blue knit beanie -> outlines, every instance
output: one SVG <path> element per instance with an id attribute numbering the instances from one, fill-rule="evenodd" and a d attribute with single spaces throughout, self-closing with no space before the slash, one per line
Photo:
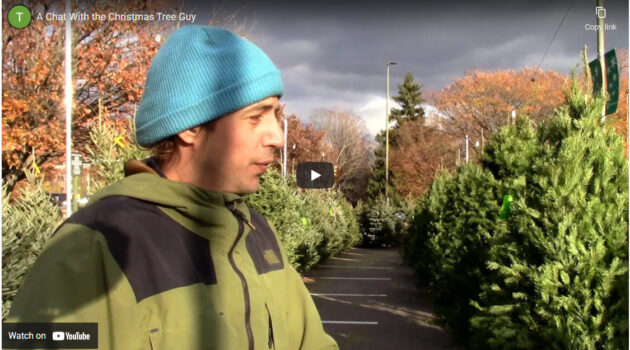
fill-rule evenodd
<path id="1" fill-rule="evenodd" d="M 265 53 L 254 44 L 226 30 L 213 27 L 189 25 L 181 28 L 170 35 L 153 59 L 148 73 L 142 100 L 136 115 L 136 141 L 142 146 L 148 147 L 164 139 L 188 129 L 208 122 L 268 97 L 275 96 L 280 97 L 283 93 L 283 85 L 280 73 Z"/>

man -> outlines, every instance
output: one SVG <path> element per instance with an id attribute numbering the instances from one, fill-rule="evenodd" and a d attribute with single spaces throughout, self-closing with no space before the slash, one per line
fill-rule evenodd
<path id="1" fill-rule="evenodd" d="M 152 147 L 155 156 L 144 161 L 130 161 L 125 166 L 127 178 L 94 194 L 90 205 L 73 215 L 59 228 L 25 280 L 14 302 L 8 322 L 98 322 L 99 349 L 338 349 L 335 341 L 325 333 L 315 306 L 300 277 L 288 262 L 277 235 L 262 215 L 247 207 L 241 196 L 258 190 L 260 177 L 273 160 L 273 150 L 283 145 L 282 133 L 275 115 L 283 88 L 280 74 L 267 56 L 255 45 L 227 31 L 212 27 L 186 26 L 173 33 L 155 56 L 149 71 L 142 101 L 136 117 L 136 134 L 139 145 Z"/>

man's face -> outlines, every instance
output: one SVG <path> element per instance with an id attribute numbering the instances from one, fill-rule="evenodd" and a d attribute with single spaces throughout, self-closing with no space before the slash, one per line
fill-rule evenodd
<path id="1" fill-rule="evenodd" d="M 240 194 L 249 194 L 257 191 L 259 187 L 259 179 L 274 160 L 274 149 L 284 146 L 283 132 L 276 117 L 276 112 L 278 108 L 278 97 L 270 97 L 222 117 L 215 121 L 213 127 L 200 135 L 202 140 L 195 158 L 198 173 L 205 188 L 223 192 L 230 192 Z"/>

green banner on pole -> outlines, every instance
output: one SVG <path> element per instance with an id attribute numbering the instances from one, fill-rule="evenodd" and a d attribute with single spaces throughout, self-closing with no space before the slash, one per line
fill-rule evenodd
<path id="1" fill-rule="evenodd" d="M 619 72 L 615 48 L 604 55 L 606 68 L 607 86 L 608 100 L 606 104 L 606 115 L 612 114 L 617 111 L 619 96 Z M 589 62 L 589 66 L 593 82 L 593 94 L 597 96 L 597 95 L 601 94 L 602 84 L 602 75 L 601 66 L 598 59 Z"/>

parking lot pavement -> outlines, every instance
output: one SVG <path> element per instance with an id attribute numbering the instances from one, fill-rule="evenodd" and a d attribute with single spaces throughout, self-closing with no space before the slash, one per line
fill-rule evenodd
<path id="1" fill-rule="evenodd" d="M 365 249 L 353 248 L 321 263 L 305 275 L 306 285 L 313 296 L 326 330 L 336 340 L 342 350 L 397 349 L 459 349 L 444 330 L 435 324 L 435 317 L 432 312 L 431 300 L 419 289 L 417 280 L 411 268 L 405 265 L 396 249 Z"/>

